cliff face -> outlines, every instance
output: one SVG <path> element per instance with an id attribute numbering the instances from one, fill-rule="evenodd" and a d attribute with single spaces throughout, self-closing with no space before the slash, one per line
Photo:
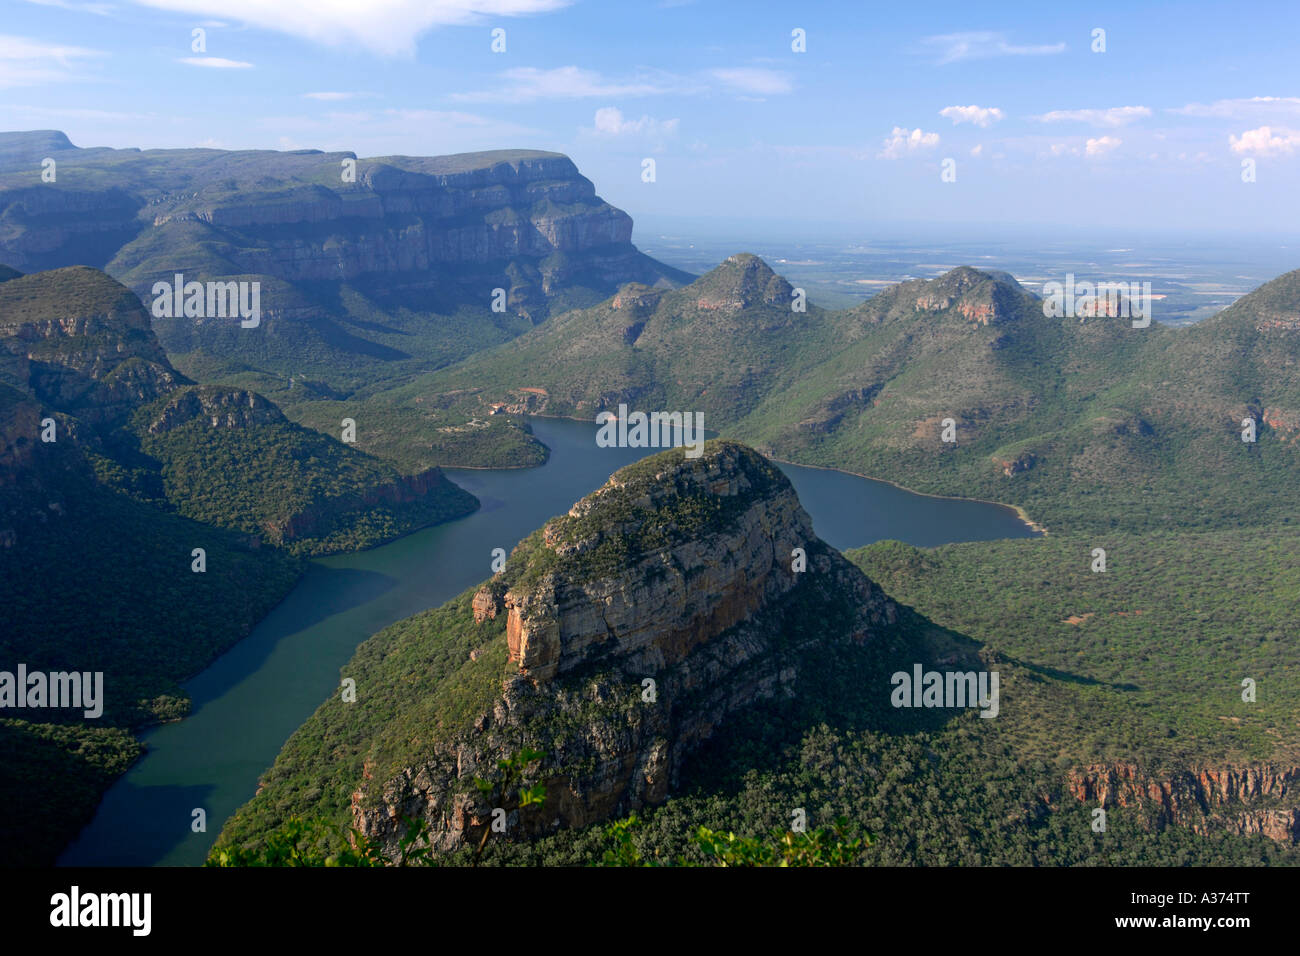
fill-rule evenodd
<path id="1" fill-rule="evenodd" d="M 1190 769 L 1169 776 L 1157 777 L 1132 764 L 1103 764 L 1074 769 L 1067 777 L 1068 790 L 1076 799 L 1095 806 L 1110 807 L 1147 806 L 1154 811 L 1157 826 L 1175 825 L 1189 827 L 1197 833 L 1228 832 L 1242 835 L 1261 834 L 1276 841 L 1292 844 L 1300 843 L 1300 768 L 1265 764 L 1237 767 Z"/>
<path id="2" fill-rule="evenodd" d="M 83 150 L 44 138 L 25 146 L 35 134 L 0 134 L 0 171 L 12 174 L 0 197 L 0 259 L 22 270 L 51 268 L 79 261 L 103 267 L 145 297 L 155 281 L 177 272 L 206 275 L 263 275 L 287 282 L 356 281 L 386 288 L 396 276 L 419 287 L 454 284 L 468 287 L 483 306 L 495 287 L 507 288 L 510 308 L 536 317 L 545 314 L 549 297 L 572 285 L 594 286 L 606 295 L 628 280 L 673 287 L 688 277 L 639 253 L 631 243 L 632 219 L 597 196 L 591 184 L 563 154 L 513 149 L 453 156 L 359 159 L 350 153 L 190 150 Z M 47 149 L 60 166 L 56 183 L 40 182 L 39 149 Z M 113 182 L 98 190 L 85 184 Z"/>
<path id="3" fill-rule="evenodd" d="M 573 506 L 566 520 L 546 526 L 544 545 L 570 566 L 581 567 L 585 559 L 638 533 L 648 513 L 675 508 L 681 501 L 699 497 L 722 507 L 743 501 L 733 518 L 701 537 L 682 537 L 670 546 L 645 553 L 613 575 L 549 575 L 534 587 L 507 592 L 505 599 L 510 660 L 518 662 L 520 673 L 539 683 L 596 661 L 607 661 L 629 674 L 654 672 L 677 664 L 699 645 L 749 617 L 793 588 L 798 577 L 788 570 L 790 552 L 815 537 L 808 519 L 793 494 L 767 494 L 768 477 L 746 473 L 738 446 L 724 446 L 705 468 L 668 469 L 640 495 L 630 516 L 586 530 L 592 519 L 617 508 L 630 496 L 627 483 L 616 475 L 604 488 Z"/>
<path id="4" fill-rule="evenodd" d="M 287 196 L 252 197 L 189 203 L 153 218 L 153 228 L 164 229 L 173 223 L 199 222 L 239 236 L 230 257 L 238 272 L 270 274 L 287 281 L 346 280 L 395 273 L 427 271 L 442 266 L 457 266 L 463 280 L 482 271 L 485 279 L 506 261 L 520 258 L 540 260 L 558 253 L 581 257 L 600 249 L 605 253 L 591 260 L 598 272 L 621 273 L 625 267 L 641 273 L 631 241 L 631 217 L 598 199 L 593 186 L 565 156 L 537 153 L 500 161 L 484 158 L 485 167 L 452 173 L 430 172 L 418 159 L 359 160 L 357 181 L 351 188 L 315 186 L 292 190 Z M 567 276 L 559 263 L 538 263 L 545 293 L 564 284 Z M 338 162 L 323 156 L 322 165 Z"/>
<path id="5" fill-rule="evenodd" d="M 964 318 L 976 325 L 988 326 L 1016 318 L 1023 304 L 1024 292 L 1011 276 L 998 272 L 983 272 L 966 267 L 960 267 L 935 280 L 924 284 L 915 299 L 915 308 L 920 311 L 941 312 L 953 309 Z"/>
<path id="6" fill-rule="evenodd" d="M 736 713 L 756 702 L 795 694 L 807 655 L 833 654 L 835 647 L 869 641 L 896 620 L 896 608 L 871 582 L 816 536 L 787 479 L 757 454 L 734 443 L 710 442 L 703 457 L 689 461 L 676 449 L 631 466 L 517 548 L 502 575 L 484 587 L 464 612 L 488 633 L 505 613 L 509 664 L 500 690 L 463 724 L 421 746 L 418 758 L 386 764 L 372 753 L 352 801 L 353 825 L 394 852 L 409 817 L 427 821 L 434 845 L 446 851 L 478 838 L 491 821 L 493 805 L 470 785 L 474 776 L 492 778 L 498 761 L 528 746 L 546 753 L 540 774 L 548 792 L 543 806 L 521 808 L 502 797 L 512 836 L 533 836 L 603 820 L 665 799 L 677 783 L 685 760 Z M 792 572 L 791 551 L 806 550 L 807 571 Z M 823 620 L 824 628 L 807 627 L 808 619 Z"/>

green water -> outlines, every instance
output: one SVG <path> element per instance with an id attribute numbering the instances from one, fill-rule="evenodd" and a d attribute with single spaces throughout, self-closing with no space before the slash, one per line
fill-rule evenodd
<path id="1" fill-rule="evenodd" d="M 337 688 L 340 670 L 359 643 L 389 624 L 439 604 L 491 575 L 491 549 L 505 549 L 602 484 L 614 470 L 645 455 L 642 450 L 597 448 L 592 423 L 539 419 L 532 422 L 536 434 L 553 452 L 541 468 L 498 471 L 449 470 L 450 477 L 480 498 L 483 507 L 471 515 L 366 552 L 317 560 L 286 599 L 241 642 L 185 685 L 194 702 L 189 718 L 145 733 L 146 755 L 108 791 L 95 817 L 58 861 L 64 865 L 199 865 L 228 817 L 255 793 L 258 777 L 272 763 L 285 740 Z M 822 539 L 841 549 L 892 537 L 925 547 L 955 541 L 1027 536 L 1031 533 L 1009 508 L 977 502 L 927 498 L 882 483 L 834 472 L 783 465 Z M 206 812 L 206 832 L 192 832 L 193 812 L 198 807 Z"/>

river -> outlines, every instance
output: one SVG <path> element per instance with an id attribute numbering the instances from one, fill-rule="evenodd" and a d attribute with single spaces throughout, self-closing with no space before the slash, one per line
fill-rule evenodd
<path id="1" fill-rule="evenodd" d="M 491 550 L 500 547 L 509 552 L 517 541 L 602 484 L 613 471 L 646 455 L 646 450 L 596 447 L 594 423 L 534 418 L 534 434 L 552 450 L 548 463 L 538 468 L 507 470 L 448 470 L 448 476 L 480 498 L 483 507 L 465 518 L 416 533 L 369 551 L 315 560 L 294 590 L 246 638 L 185 685 L 194 702 L 189 718 L 145 732 L 146 755 L 107 791 L 94 819 L 60 857 L 60 865 L 200 865 L 227 818 L 254 794 L 259 776 L 270 766 L 286 740 L 337 687 L 340 670 L 361 642 L 387 625 L 440 604 L 490 575 Z M 782 464 L 821 538 L 840 550 L 890 538 L 921 546 L 1033 535 L 1012 509 L 989 503 L 921 496 L 886 483 L 837 472 Z M 206 813 L 206 831 L 192 830 L 195 808 Z"/>

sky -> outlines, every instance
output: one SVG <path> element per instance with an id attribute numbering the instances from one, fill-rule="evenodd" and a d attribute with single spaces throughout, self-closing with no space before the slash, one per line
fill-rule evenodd
<path id="1" fill-rule="evenodd" d="M 63 129 L 77 146 L 349 149 L 361 156 L 440 154 L 498 148 L 537 148 L 567 153 L 607 200 L 637 216 L 790 224 L 790 228 L 957 224 L 968 232 L 1024 224 L 1065 234 L 1111 229 L 1293 235 L 1300 220 L 1300 2 L 1213 3 L 1093 2 L 930 3 L 532 0 L 0 0 L 0 130 Z M 654 181 L 642 172 L 654 160 Z"/>

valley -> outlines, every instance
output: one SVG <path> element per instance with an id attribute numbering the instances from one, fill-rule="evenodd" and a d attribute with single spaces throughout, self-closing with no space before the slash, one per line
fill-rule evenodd
<path id="1" fill-rule="evenodd" d="M 296 833 L 319 863 L 359 846 L 392 863 L 414 833 L 433 858 L 459 863 L 704 862 L 695 829 L 773 833 L 795 808 L 821 828 L 844 816 L 875 837 L 856 864 L 1296 863 L 1297 674 L 1287 631 L 1296 607 L 1295 553 L 1300 270 L 1272 277 L 1199 322 L 1132 321 L 1097 310 L 1063 316 L 1008 271 L 955 264 L 828 308 L 753 253 L 731 251 L 697 275 L 658 261 L 631 244 L 632 225 L 563 154 L 532 150 L 368 159 L 334 151 L 80 150 L 60 133 L 0 134 L 0 352 L 0 577 L 7 596 L 0 665 L 105 673 L 104 717 L 95 724 L 5 712 L 2 737 L 17 863 L 261 865 Z M 982 707 L 917 693 L 891 703 L 895 675 L 967 675 Z M 256 289 L 246 308 L 166 310 L 182 275 L 199 289 Z M 493 773 L 524 751 L 545 795 L 503 808 L 518 780 Z M 57 157 L 59 182 L 41 189 L 40 155 Z M 1093 809 L 1110 814 L 1109 840 L 1094 839 Z M 49 776 L 70 781 L 51 802 L 39 786 Z M 1162 308 L 1142 285 L 1146 318 Z"/>
<path id="2" fill-rule="evenodd" d="M 524 470 L 449 472 L 449 477 L 483 502 L 474 514 L 372 550 L 315 560 L 294 590 L 234 648 L 184 686 L 195 704 L 186 720 L 149 731 L 142 739 L 149 752 L 107 794 L 96 818 L 60 858 L 65 865 L 196 865 L 203 861 L 217 833 L 191 833 L 185 824 L 194 805 L 206 807 L 211 821 L 224 820 L 252 795 L 261 772 L 271 763 L 287 738 L 329 696 L 336 695 L 340 676 L 360 641 L 393 623 L 444 603 L 489 573 L 491 548 L 511 549 L 524 536 L 605 480 L 609 468 L 635 461 L 653 449 L 598 448 L 593 423 L 534 419 L 533 433 L 552 450 L 545 466 Z M 953 500 L 936 512 L 927 499 L 848 475 L 792 467 L 785 469 L 809 507 L 814 524 L 841 548 L 899 535 L 919 545 L 1029 534 L 1028 529 L 1006 509 Z"/>

